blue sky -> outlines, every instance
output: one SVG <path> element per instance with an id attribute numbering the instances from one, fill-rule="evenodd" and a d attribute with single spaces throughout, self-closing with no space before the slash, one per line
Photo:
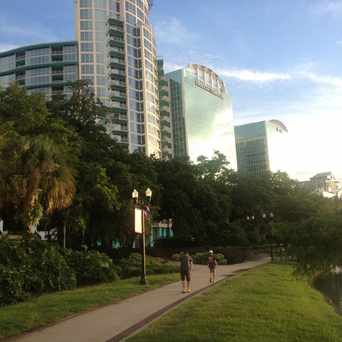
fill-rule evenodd
<path id="1" fill-rule="evenodd" d="M 154 0 L 152 20 L 157 36 L 158 54 L 164 57 L 169 70 L 191 63 L 205 64 L 219 73 L 225 81 L 232 97 L 236 124 L 273 118 L 282 120 L 289 127 L 290 137 L 289 149 L 291 154 L 289 161 L 291 176 L 303 179 L 317 172 L 332 171 L 342 178 L 342 160 L 340 156 L 342 117 L 342 0 L 178 0 Z M 72 0 L 45 1 L 39 0 L 13 0 L 0 2 L 0 50 L 26 44 L 57 40 L 69 40 L 74 38 L 74 16 Z"/>

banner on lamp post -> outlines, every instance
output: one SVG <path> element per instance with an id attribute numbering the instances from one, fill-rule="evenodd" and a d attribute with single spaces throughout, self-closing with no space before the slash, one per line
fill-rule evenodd
<path id="1" fill-rule="evenodd" d="M 142 215 L 142 210 L 138 208 L 135 208 L 134 213 L 134 227 L 135 233 L 140 234 L 142 234 L 143 230 Z"/>

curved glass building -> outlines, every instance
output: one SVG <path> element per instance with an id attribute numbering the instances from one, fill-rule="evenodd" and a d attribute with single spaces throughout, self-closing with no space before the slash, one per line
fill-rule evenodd
<path id="1" fill-rule="evenodd" d="M 150 155 L 161 156 L 161 143 L 157 63 L 154 33 L 149 21 L 149 15 L 152 4 L 151 0 L 75 0 L 76 6 L 76 33 L 79 44 L 79 70 L 81 79 L 87 80 L 93 88 L 95 94 L 103 103 L 112 108 L 112 115 L 108 118 L 106 123 L 109 131 L 119 142 L 127 146 L 130 152 L 140 151 Z"/>
<path id="2" fill-rule="evenodd" d="M 45 94 L 49 98 L 55 95 L 66 95 L 70 94 L 70 83 L 78 80 L 78 46 L 77 42 L 65 42 L 51 43 L 27 46 L 1 53 L 0 54 L 0 87 L 4 88 L 8 87 L 11 83 L 16 82 L 24 87 L 31 93 L 37 92 Z"/>
<path id="3" fill-rule="evenodd" d="M 172 72 L 166 75 L 170 81 L 171 95 L 171 108 L 173 123 L 174 145 L 174 151 L 175 157 L 189 157 L 191 161 L 196 161 L 199 156 L 203 155 L 210 158 L 216 150 L 224 154 L 233 167 L 236 167 L 235 146 L 232 105 L 230 96 L 224 83 L 214 71 L 202 65 L 192 64 L 183 69 Z"/>

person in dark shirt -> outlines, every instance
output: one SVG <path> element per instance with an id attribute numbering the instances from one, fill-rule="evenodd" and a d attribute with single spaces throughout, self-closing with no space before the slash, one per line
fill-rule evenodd
<path id="1" fill-rule="evenodd" d="M 217 262 L 215 258 L 214 254 L 212 250 L 209 251 L 208 261 L 208 265 L 210 273 L 210 284 L 214 283 L 215 282 L 215 278 Z"/>
<path id="2" fill-rule="evenodd" d="M 192 266 L 193 262 L 191 257 L 188 252 L 186 253 L 182 253 L 180 257 L 180 271 L 181 279 L 182 283 L 183 293 L 191 292 L 190 281 L 191 283 L 191 276 Z"/>

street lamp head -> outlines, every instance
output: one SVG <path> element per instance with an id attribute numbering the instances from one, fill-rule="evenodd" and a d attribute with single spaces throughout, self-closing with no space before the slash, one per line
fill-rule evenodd
<path id="1" fill-rule="evenodd" d="M 253 221 L 255 218 L 254 214 L 251 218 Z"/>
<path id="2" fill-rule="evenodd" d="M 262 215 L 263 220 L 264 219 L 268 216 L 264 213 Z"/>
<path id="3" fill-rule="evenodd" d="M 149 188 L 148 188 L 145 193 L 145 195 L 150 201 L 152 197 L 152 190 Z"/>
<path id="4" fill-rule="evenodd" d="M 248 217 L 247 215 L 246 220 L 249 221 L 250 219 L 249 215 Z"/>
<path id="5" fill-rule="evenodd" d="M 274 218 L 274 215 L 272 211 L 269 215 L 270 215 L 270 218 Z"/>
<path id="6" fill-rule="evenodd" d="M 137 190 L 135 188 L 132 193 L 132 198 L 136 200 L 138 200 L 139 194 Z"/>

